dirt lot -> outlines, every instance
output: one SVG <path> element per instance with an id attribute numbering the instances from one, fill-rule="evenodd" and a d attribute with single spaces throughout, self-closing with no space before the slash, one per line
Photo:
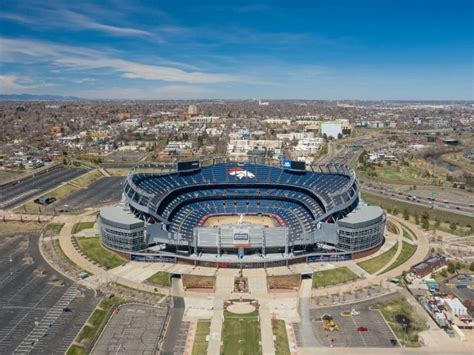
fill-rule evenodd
<path id="1" fill-rule="evenodd" d="M 267 280 L 268 288 L 271 289 L 294 289 L 299 287 L 301 280 L 301 276 L 299 275 L 281 275 L 277 276 L 267 276 Z"/>
<path id="2" fill-rule="evenodd" d="M 183 286 L 188 289 L 191 288 L 214 288 L 216 280 L 215 276 L 207 276 L 187 275 L 183 275 L 182 278 Z"/>
<path id="3" fill-rule="evenodd" d="M 205 227 L 213 227 L 218 225 L 227 224 L 236 224 L 240 223 L 245 224 L 253 224 L 264 225 L 268 227 L 276 227 L 280 226 L 277 220 L 271 217 L 267 216 L 260 216 L 242 215 L 244 216 L 236 215 L 231 215 L 227 216 L 219 216 L 211 217 L 206 220 L 204 224 Z"/>

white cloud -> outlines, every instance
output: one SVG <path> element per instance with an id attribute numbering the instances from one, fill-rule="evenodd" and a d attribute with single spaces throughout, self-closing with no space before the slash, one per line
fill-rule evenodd
<path id="1" fill-rule="evenodd" d="M 70 30 L 93 30 L 113 35 L 124 36 L 151 36 L 150 32 L 140 29 L 131 27 L 114 25 L 108 24 L 95 20 L 91 17 L 85 15 L 75 11 L 56 8 L 46 8 L 43 6 L 34 10 L 35 16 L 30 16 L 14 13 L 9 13 L 5 12 L 0 14 L 0 18 L 30 26 L 46 28 L 64 28 Z"/>
<path id="2" fill-rule="evenodd" d="M 0 76 L 0 93 L 4 94 L 9 93 L 18 93 L 23 92 L 26 90 L 30 90 L 40 88 L 52 87 L 57 85 L 50 83 L 38 82 L 34 82 L 32 79 L 24 77 L 19 76 L 15 74 L 5 74 Z"/>
<path id="3" fill-rule="evenodd" d="M 21 61 L 21 57 L 27 57 L 28 60 L 34 59 L 39 62 L 48 62 L 56 66 L 75 69 L 77 70 L 108 69 L 118 73 L 124 78 L 131 79 L 156 80 L 171 82 L 196 83 L 218 83 L 236 81 L 240 81 L 243 79 L 233 75 L 217 73 L 208 73 L 197 71 L 187 71 L 170 66 L 160 65 L 150 65 L 116 58 L 88 48 L 60 45 L 48 42 L 44 42 L 16 39 L 0 38 L 0 46 L 2 49 L 2 56 L 0 60 L 4 62 L 17 62 Z"/>
<path id="4" fill-rule="evenodd" d="M 63 13 L 68 21 L 66 21 L 68 26 L 75 26 L 80 29 L 89 29 L 96 30 L 110 34 L 114 35 L 137 36 L 148 36 L 152 34 L 150 32 L 139 29 L 134 28 L 109 25 L 102 23 L 96 21 L 91 18 L 72 11 L 66 11 Z"/>
<path id="5" fill-rule="evenodd" d="M 8 74 L 6 75 L 0 75 L 0 92 L 5 93 L 18 92 L 16 91 L 27 89 L 28 87 L 24 85 L 19 84 L 18 81 L 18 76 L 12 74 Z"/>

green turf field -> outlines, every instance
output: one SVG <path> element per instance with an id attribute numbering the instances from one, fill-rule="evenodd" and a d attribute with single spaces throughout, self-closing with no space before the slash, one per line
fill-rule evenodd
<path id="1" fill-rule="evenodd" d="M 254 355 L 262 353 L 260 342 L 261 337 L 260 326 L 258 316 L 258 310 L 247 314 L 235 314 L 224 310 L 224 320 L 222 329 L 223 351 L 223 355 Z"/>

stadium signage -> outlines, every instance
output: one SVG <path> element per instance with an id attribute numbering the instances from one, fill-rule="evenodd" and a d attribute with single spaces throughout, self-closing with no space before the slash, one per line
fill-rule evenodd
<path id="1" fill-rule="evenodd" d="M 228 173 L 229 175 L 237 177 L 240 181 L 241 180 L 244 178 L 248 178 L 253 179 L 255 178 L 255 174 L 251 173 L 253 172 L 248 171 L 241 167 L 240 167 L 229 168 Z"/>

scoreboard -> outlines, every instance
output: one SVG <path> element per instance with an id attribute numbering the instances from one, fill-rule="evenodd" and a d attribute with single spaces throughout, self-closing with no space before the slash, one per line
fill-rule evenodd
<path id="1" fill-rule="evenodd" d="M 178 162 L 177 165 L 177 170 L 178 172 L 185 171 L 190 171 L 199 169 L 200 167 L 199 161 L 190 161 L 186 162 Z"/>
<path id="2" fill-rule="evenodd" d="M 306 169 L 306 167 L 305 162 L 300 161 L 284 160 L 283 163 L 283 168 L 285 169 L 292 170 L 305 171 Z"/>

